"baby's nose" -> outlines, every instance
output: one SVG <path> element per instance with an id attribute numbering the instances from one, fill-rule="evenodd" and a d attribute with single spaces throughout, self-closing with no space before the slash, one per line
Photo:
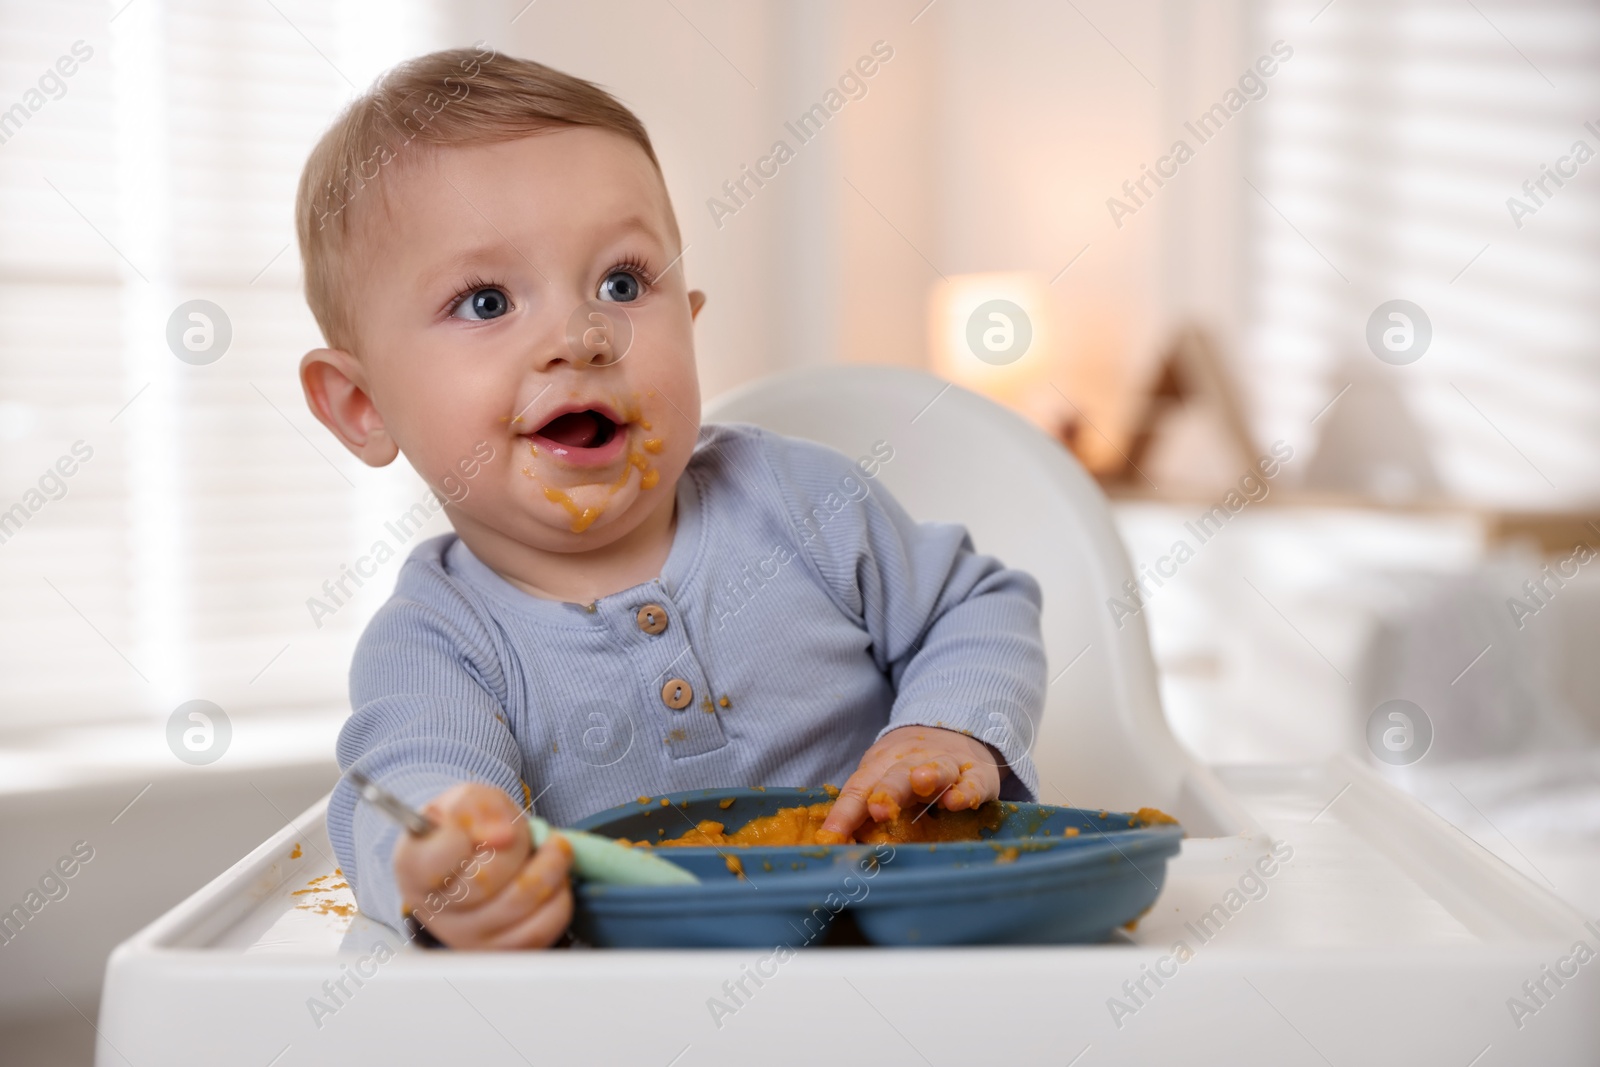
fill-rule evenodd
<path id="1" fill-rule="evenodd" d="M 590 299 L 577 306 L 568 318 L 565 336 L 567 352 L 574 363 L 592 366 L 608 366 L 622 361 L 631 347 L 634 334 L 632 320 L 625 310 L 615 303 Z"/>

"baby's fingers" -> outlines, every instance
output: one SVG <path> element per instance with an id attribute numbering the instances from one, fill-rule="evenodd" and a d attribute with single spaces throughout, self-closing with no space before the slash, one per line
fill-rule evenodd
<path id="1" fill-rule="evenodd" d="M 875 768 L 858 768 L 842 787 L 816 837 L 819 844 L 839 844 L 851 840 L 855 831 L 868 817 L 867 795 L 876 783 L 878 773 Z"/>
<path id="2" fill-rule="evenodd" d="M 506 852 L 495 853 L 481 842 L 474 851 L 443 869 L 435 862 L 417 862 L 397 853 L 396 874 L 402 900 L 408 903 L 411 914 L 424 925 L 432 927 L 444 916 L 469 913 L 494 897 L 510 875 L 494 870 L 512 862 Z M 447 832 L 442 829 L 429 837 Z"/>
<path id="3" fill-rule="evenodd" d="M 872 785 L 867 797 L 868 813 L 874 821 L 881 822 L 896 818 L 904 807 L 912 802 L 911 762 L 897 761 L 885 769 L 877 782 Z"/>
<path id="4" fill-rule="evenodd" d="M 974 763 L 962 763 L 958 769 L 958 779 L 940 796 L 939 805 L 947 810 L 955 811 L 979 807 L 986 802 L 999 796 L 999 772 L 993 765 L 981 761 Z"/>
<path id="5" fill-rule="evenodd" d="M 413 914 L 426 925 L 444 911 L 464 912 L 477 908 L 498 894 L 521 866 L 530 848 L 525 820 L 520 819 L 516 805 L 501 791 L 481 784 L 469 783 L 449 789 L 423 808 L 439 827 L 424 837 L 399 836 L 392 861 L 402 899 L 412 906 Z"/>
<path id="6" fill-rule="evenodd" d="M 443 826 L 424 837 L 412 837 L 401 834 L 396 843 L 394 862 L 396 873 L 400 880 L 410 886 L 429 891 L 440 888 L 443 878 L 461 862 L 470 860 L 474 843 L 465 833 L 453 826 Z"/>
<path id="7" fill-rule="evenodd" d="M 564 884 L 547 902 L 518 925 L 496 935 L 482 947 L 490 949 L 517 949 L 546 948 L 556 943 L 572 921 L 574 903 L 570 886 Z"/>
<path id="8" fill-rule="evenodd" d="M 962 773 L 962 768 L 953 756 L 946 754 L 938 754 L 910 766 L 908 774 L 911 791 L 922 800 L 932 802 L 957 783 Z"/>
<path id="9" fill-rule="evenodd" d="M 453 826 L 443 826 L 424 838 L 401 837 L 397 843 L 394 860 L 395 875 L 403 897 L 417 905 L 419 911 L 434 912 L 449 906 L 462 906 L 474 887 L 474 880 L 466 876 L 482 866 L 474 852 L 474 844 L 462 830 Z"/>
<path id="10" fill-rule="evenodd" d="M 522 864 L 510 881 L 500 892 L 474 909 L 446 912 L 430 925 L 432 932 L 454 947 L 475 948 L 509 948 L 551 944 L 566 926 L 564 918 L 543 942 L 526 939 L 526 929 L 534 918 L 544 915 L 547 923 L 554 923 L 563 908 L 550 911 L 551 906 L 567 895 L 564 914 L 570 919 L 569 875 L 572 857 L 570 843 L 556 834 L 533 856 Z"/>
<path id="11" fill-rule="evenodd" d="M 879 822 L 891 821 L 899 816 L 901 811 L 914 804 L 931 803 L 942 797 L 959 779 L 961 772 L 955 758 L 946 754 L 927 754 L 919 753 L 898 761 L 885 770 L 877 785 L 867 794 L 868 810 L 873 819 Z"/>
<path id="12" fill-rule="evenodd" d="M 423 810 L 440 825 L 456 827 L 473 841 L 486 843 L 492 847 L 501 848 L 518 843 L 517 838 L 525 836 L 527 832 L 522 813 L 506 794 L 496 788 L 476 783 L 468 783 L 452 789 L 431 801 Z"/>

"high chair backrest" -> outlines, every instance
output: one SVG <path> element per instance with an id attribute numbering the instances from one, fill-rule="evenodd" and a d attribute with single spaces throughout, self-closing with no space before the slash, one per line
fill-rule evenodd
<path id="1" fill-rule="evenodd" d="M 1051 682 L 1034 751 L 1044 802 L 1122 811 L 1150 805 L 1188 813 L 1184 821 L 1192 834 L 1233 833 L 1227 825 L 1202 826 L 1219 815 L 1193 796 L 1195 765 L 1171 734 L 1160 706 L 1156 675 L 1142 615 L 1112 610 L 1112 599 L 1137 607 L 1122 587 L 1131 570 L 1101 490 L 1066 449 L 1019 416 L 991 401 L 921 371 L 881 366 L 831 366 L 765 378 L 719 398 L 707 406 L 705 422 L 746 422 L 829 445 L 854 458 L 872 455 L 875 442 L 886 442 L 894 454 L 877 476 L 916 519 L 963 522 L 979 550 L 1032 573 L 1043 587 L 1043 629 Z"/>

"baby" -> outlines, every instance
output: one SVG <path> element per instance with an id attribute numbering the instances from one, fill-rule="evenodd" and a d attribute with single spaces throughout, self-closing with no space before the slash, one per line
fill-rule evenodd
<path id="1" fill-rule="evenodd" d="M 1026 742 L 1042 708 L 1045 672 L 1036 581 L 975 553 L 963 527 L 913 521 L 873 478 L 895 453 L 887 439 L 859 459 L 747 425 L 701 425 L 692 327 L 706 297 L 685 285 L 679 229 L 650 140 L 639 119 L 601 88 L 541 65 L 476 49 L 434 53 L 399 66 L 347 109 L 312 152 L 299 187 L 297 222 L 308 300 L 329 346 L 306 354 L 299 372 L 313 414 L 364 463 L 382 467 L 402 454 L 439 492 L 455 532 L 418 545 L 359 643 L 350 677 L 352 707 L 336 755 L 442 824 L 424 839 L 404 836 L 342 780 L 327 811 L 330 837 L 363 912 L 398 927 L 414 907 L 432 935 L 455 948 L 534 948 L 558 942 L 573 913 L 566 842 L 533 851 L 521 815 L 531 809 L 558 826 L 643 795 L 707 787 L 844 783 L 823 832 L 843 842 L 867 819 L 885 820 L 916 803 L 956 810 L 1037 793 Z"/>

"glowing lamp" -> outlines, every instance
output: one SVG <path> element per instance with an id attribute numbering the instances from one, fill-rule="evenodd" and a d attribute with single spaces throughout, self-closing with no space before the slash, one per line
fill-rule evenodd
<path id="1" fill-rule="evenodd" d="M 1053 303 L 1045 278 L 1032 272 L 999 272 L 953 276 L 935 285 L 929 299 L 929 334 L 932 344 L 933 370 L 942 377 L 988 396 L 1045 424 L 1052 418 L 1059 399 L 1047 383 L 1060 351 Z"/>

